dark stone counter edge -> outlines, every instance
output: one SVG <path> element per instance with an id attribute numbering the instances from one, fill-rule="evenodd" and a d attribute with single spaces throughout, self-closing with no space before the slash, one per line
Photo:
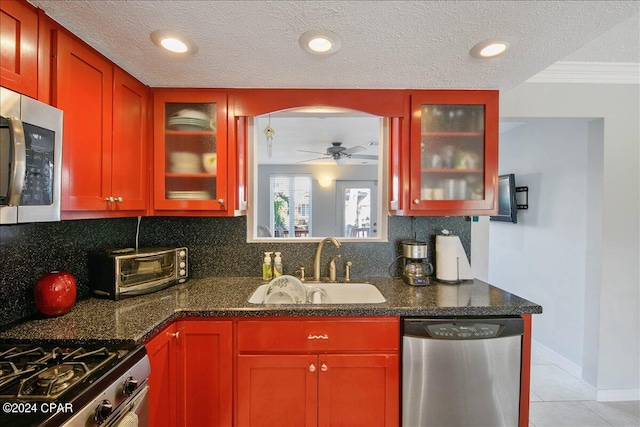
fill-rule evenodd
<path id="1" fill-rule="evenodd" d="M 385 279 L 381 282 L 374 279 L 367 282 L 377 284 L 387 298 L 387 302 L 376 304 L 354 304 L 314 306 L 308 305 L 284 305 L 276 307 L 254 306 L 231 304 L 227 307 L 189 308 L 175 308 L 138 327 L 136 331 L 125 337 L 113 337 L 99 333 L 94 336 L 89 336 L 82 334 L 72 338 L 45 338 L 41 336 L 22 337 L 8 336 L 0 331 L 0 343 L 11 344 L 54 344 L 60 346 L 95 345 L 132 347 L 143 344 L 173 322 L 180 319 L 197 318 L 237 319 L 248 318 L 317 317 L 367 317 L 380 316 L 450 318 L 477 317 L 510 317 L 525 314 L 542 314 L 542 306 L 489 285 L 506 295 L 511 295 L 517 299 L 517 303 L 482 306 L 449 306 L 437 307 L 432 305 L 420 306 L 405 306 L 403 299 L 397 300 L 396 295 L 387 294 L 390 289 L 384 289 L 384 284 L 398 282 L 391 279 Z M 247 296 L 239 291 L 239 299 L 245 301 Z M 211 279 L 201 279 L 193 282 L 207 283 Z M 172 290 L 168 289 L 155 295 L 160 298 L 163 294 Z M 27 321 L 21 325 L 22 332 L 25 325 L 32 322 Z M 472 282 L 488 285 L 476 279 Z M 149 294 L 143 298 L 153 298 L 154 294 Z M 53 319 L 45 319 L 47 323 Z M 34 322 L 44 321 L 40 319 Z M 109 301 L 116 304 L 119 302 Z"/>
<path id="2" fill-rule="evenodd" d="M 146 331 L 137 337 L 129 339 L 95 339 L 83 338 L 67 340 L 61 339 L 21 339 L 13 338 L 0 340 L 0 342 L 11 344 L 22 344 L 26 343 L 34 345 L 52 343 L 62 347 L 66 345 L 71 346 L 83 345 L 94 346 L 116 346 L 124 348 L 131 348 L 143 344 L 173 322 L 177 320 L 193 318 L 214 318 L 222 320 L 254 318 L 303 317 L 368 317 L 385 316 L 408 317 L 453 318 L 476 317 L 508 317 L 519 316 L 523 314 L 542 314 L 542 307 L 536 305 L 515 307 L 511 310 L 507 310 L 503 307 L 467 307 L 462 315 L 460 307 L 418 310 L 414 308 L 381 308 L 370 305 L 363 306 L 358 309 L 344 307 L 339 309 L 332 308 L 302 309 L 292 307 L 291 309 L 266 309 L 262 308 L 250 309 L 212 310 L 195 311 L 189 310 L 176 310 L 172 315 L 153 325 Z"/>

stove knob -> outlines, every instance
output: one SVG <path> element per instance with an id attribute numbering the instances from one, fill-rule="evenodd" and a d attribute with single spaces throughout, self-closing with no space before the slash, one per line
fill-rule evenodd
<path id="1" fill-rule="evenodd" d="M 95 411 L 94 417 L 94 421 L 99 425 L 105 421 L 110 415 L 112 411 L 112 403 L 108 400 L 103 400 L 98 406 Z"/>
<path id="2" fill-rule="evenodd" d="M 122 389 L 124 397 L 129 396 L 136 390 L 136 389 L 138 385 L 138 380 L 133 377 L 130 376 L 124 381 Z"/>

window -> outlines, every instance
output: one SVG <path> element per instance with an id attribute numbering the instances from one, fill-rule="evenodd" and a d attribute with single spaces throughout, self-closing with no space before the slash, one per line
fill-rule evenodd
<path id="1" fill-rule="evenodd" d="M 371 190 L 368 188 L 346 188 L 344 192 L 344 223 L 346 224 L 344 232 L 344 236 L 349 237 L 369 237 L 371 229 Z"/>
<path id="2" fill-rule="evenodd" d="M 318 242 L 324 238 L 331 236 L 355 241 L 387 241 L 388 214 L 386 200 L 388 175 L 386 157 L 390 133 L 389 119 L 357 111 L 326 107 L 319 111 L 314 107 L 278 111 L 247 118 L 248 160 L 247 181 L 248 204 L 247 215 L 247 242 L 268 242 L 276 239 L 291 242 Z M 370 195 L 370 228 L 366 237 L 367 230 L 346 234 L 344 209 L 345 192 L 337 186 L 346 181 L 352 188 L 368 188 L 370 183 L 374 183 Z M 288 193 L 283 193 L 287 200 L 278 200 L 283 209 L 281 232 L 277 230 L 280 237 L 275 234 L 274 184 L 272 177 L 288 180 L 292 177 L 306 177 L 310 178 L 308 202 L 292 201 Z M 329 149 L 337 150 L 339 140 L 352 153 L 344 158 L 333 155 Z M 272 142 L 271 151 L 264 130 L 270 126 L 276 132 Z M 296 216 L 309 226 L 295 231 Z M 361 210 L 358 214 L 359 224 L 368 216 Z M 292 183 L 290 191 L 294 191 L 296 184 Z"/>
<path id="3" fill-rule="evenodd" d="M 308 237 L 311 229 L 311 176 L 307 175 L 270 175 L 270 227 L 273 233 L 273 237 L 287 238 L 304 237 Z"/>

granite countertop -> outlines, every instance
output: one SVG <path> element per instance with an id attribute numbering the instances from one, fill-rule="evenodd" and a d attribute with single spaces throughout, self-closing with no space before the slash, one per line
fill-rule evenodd
<path id="1" fill-rule="evenodd" d="M 404 284 L 401 280 L 385 277 L 360 278 L 354 281 L 371 283 L 377 286 L 388 302 L 373 304 L 305 305 L 265 305 L 248 303 L 248 299 L 258 286 L 265 282 L 258 278 L 236 277 L 193 278 L 185 283 L 151 294 L 124 299 L 120 301 L 92 298 L 79 301 L 69 313 L 56 318 L 36 318 L 11 326 L 0 332 L 0 342 L 59 342 L 59 345 L 85 343 L 109 343 L 123 345 L 135 345 L 142 344 L 174 320 L 183 317 L 213 317 L 220 318 L 245 317 L 334 316 L 410 316 L 414 317 L 503 316 L 542 313 L 541 306 L 479 280 L 468 281 L 458 284 L 447 284 L 435 282 L 427 286 L 415 287 Z"/>

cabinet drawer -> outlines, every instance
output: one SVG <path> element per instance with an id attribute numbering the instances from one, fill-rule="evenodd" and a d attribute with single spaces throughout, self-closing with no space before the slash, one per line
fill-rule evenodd
<path id="1" fill-rule="evenodd" d="M 343 319 L 302 320 L 294 319 L 238 321 L 238 352 L 267 352 L 290 351 L 320 352 L 327 351 L 368 351 L 372 350 L 397 351 L 399 347 L 399 318 L 351 318 Z"/>

